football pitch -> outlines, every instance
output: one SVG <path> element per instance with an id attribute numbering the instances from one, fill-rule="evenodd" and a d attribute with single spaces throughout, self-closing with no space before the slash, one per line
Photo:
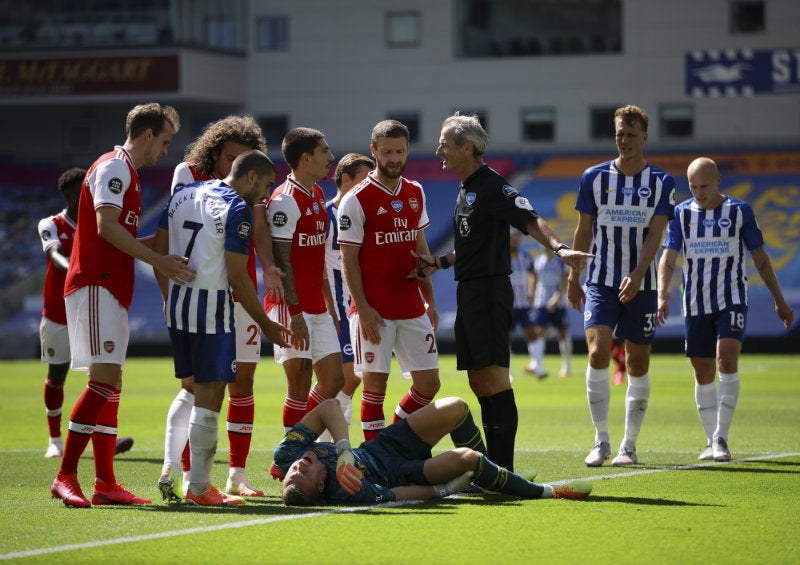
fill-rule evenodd
<path id="1" fill-rule="evenodd" d="M 585 354 L 573 358 L 573 376 L 539 381 L 522 372 L 523 356 L 513 358 L 514 386 L 519 413 L 515 468 L 537 470 L 537 482 L 557 482 L 579 478 L 592 479 L 594 490 L 588 500 L 522 500 L 496 495 L 448 498 L 443 501 L 360 507 L 285 508 L 280 502 L 279 485 L 268 477 L 272 450 L 282 435 L 281 414 L 285 384 L 281 368 L 265 357 L 256 373 L 256 420 L 247 478 L 267 495 L 233 508 L 204 508 L 162 503 L 156 487 L 162 461 L 166 410 L 178 389 L 169 358 L 134 358 L 127 361 L 119 420 L 120 435 L 135 437 L 134 449 L 116 458 L 117 480 L 138 495 L 153 498 L 153 505 L 134 507 L 100 506 L 85 510 L 67 508 L 48 494 L 59 461 L 43 458 L 48 438 L 42 392 L 46 367 L 37 361 L 0 361 L 0 490 L 1 500 L 0 561 L 32 563 L 223 563 L 233 565 L 256 563 L 615 563 L 800 563 L 800 402 L 799 355 L 744 355 L 740 358 L 741 394 L 729 439 L 733 460 L 728 463 L 696 461 L 705 441 L 694 404 L 693 380 L 687 360 L 682 355 L 653 355 L 650 404 L 638 442 L 639 465 L 628 468 L 587 468 L 582 462 L 595 438 L 585 399 Z M 479 424 L 479 408 L 452 356 L 441 357 L 441 396 L 457 395 L 467 399 Z M 610 424 L 612 451 L 618 447 L 624 428 L 624 386 L 612 386 Z M 213 480 L 221 489 L 228 474 L 224 403 Z M 67 379 L 62 431 L 87 378 L 72 371 Z M 408 386 L 395 366 L 387 393 L 387 415 Z M 93 469 L 90 448 L 81 460 L 79 475 L 85 493 L 91 496 Z M 545 361 L 552 376 L 557 372 L 559 359 L 549 355 Z M 354 444 L 363 438 L 356 422 L 350 430 Z M 439 447 L 452 447 L 446 438 Z"/>

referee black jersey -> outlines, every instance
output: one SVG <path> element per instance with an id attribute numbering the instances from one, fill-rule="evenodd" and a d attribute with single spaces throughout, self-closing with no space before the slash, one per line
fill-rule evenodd
<path id="1" fill-rule="evenodd" d="M 487 165 L 483 165 L 462 183 L 456 203 L 454 218 L 454 226 L 456 261 L 454 267 L 454 279 L 460 282 L 478 278 L 511 275 L 509 226 L 513 226 L 525 234 L 528 221 L 539 217 L 528 201 L 501 176 Z"/>

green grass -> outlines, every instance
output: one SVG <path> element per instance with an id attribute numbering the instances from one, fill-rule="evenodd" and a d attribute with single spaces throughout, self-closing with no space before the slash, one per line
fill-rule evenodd
<path id="1" fill-rule="evenodd" d="M 638 443 L 639 465 L 631 469 L 584 467 L 583 458 L 593 442 L 583 377 L 585 356 L 576 356 L 572 378 L 537 381 L 521 372 L 523 357 L 514 358 L 515 392 L 519 410 L 516 468 L 538 470 L 538 482 L 591 478 L 595 488 L 588 501 L 518 500 L 500 496 L 453 498 L 434 503 L 360 508 L 287 509 L 280 504 L 278 485 L 267 477 L 271 451 L 282 435 L 280 414 L 285 387 L 283 373 L 269 358 L 259 364 L 256 387 L 256 425 L 247 476 L 268 495 L 237 508 L 168 507 L 159 500 L 155 486 L 163 456 L 165 413 L 177 389 L 169 359 L 129 359 L 120 411 L 120 434 L 135 437 L 134 450 L 115 459 L 118 480 L 138 495 L 154 497 L 154 505 L 139 507 L 97 507 L 87 510 L 69 509 L 48 495 L 59 462 L 42 458 L 47 438 L 42 392 L 45 367 L 35 361 L 0 362 L 0 525 L 0 558 L 25 563 L 323 563 L 641 563 L 800 563 L 800 522 L 796 517 L 800 501 L 800 381 L 797 377 L 799 356 L 743 356 L 740 362 L 742 390 L 729 441 L 733 462 L 696 464 L 705 439 L 694 407 L 692 379 L 687 360 L 678 354 L 653 357 L 651 402 Z M 466 397 L 480 422 L 478 405 L 450 356 L 441 358 L 442 395 Z M 624 427 L 624 387 L 612 387 L 611 423 L 612 449 L 617 448 Z M 67 381 L 63 426 L 87 379 L 72 371 Z M 227 439 L 222 431 L 213 479 L 221 487 L 227 475 Z M 408 385 L 395 371 L 389 382 L 387 413 Z M 90 493 L 93 468 L 90 449 L 80 462 L 80 479 Z M 547 357 L 548 369 L 555 374 L 558 359 Z M 355 441 L 362 436 L 354 423 L 350 435 Z"/>

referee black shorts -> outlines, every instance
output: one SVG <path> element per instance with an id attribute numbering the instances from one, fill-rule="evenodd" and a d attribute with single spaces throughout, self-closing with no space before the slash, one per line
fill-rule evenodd
<path id="1" fill-rule="evenodd" d="M 459 282 L 457 288 L 457 312 L 455 324 L 457 370 L 475 370 L 494 365 L 510 367 L 509 333 L 511 326 L 513 303 L 513 290 L 508 276 L 495 276 Z"/>

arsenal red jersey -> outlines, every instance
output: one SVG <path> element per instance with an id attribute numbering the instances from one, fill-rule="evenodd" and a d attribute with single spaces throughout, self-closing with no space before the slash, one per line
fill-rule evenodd
<path id="1" fill-rule="evenodd" d="M 174 170 L 171 189 L 171 194 L 180 188 L 186 185 L 202 181 L 213 180 L 213 176 L 207 174 L 195 165 L 185 162 L 181 162 Z M 251 237 L 250 249 L 248 258 L 247 269 L 249 275 L 257 291 L 258 287 L 254 241 Z M 264 202 L 258 202 L 253 207 L 253 214 L 264 213 L 263 207 L 265 206 Z M 234 300 L 236 300 L 235 294 L 233 294 Z"/>
<path id="2" fill-rule="evenodd" d="M 132 299 L 134 283 L 134 258 L 99 237 L 95 209 L 105 206 L 113 206 L 120 210 L 119 222 L 132 236 L 137 237 L 141 206 L 141 190 L 139 178 L 128 153 L 120 146 L 116 146 L 114 151 L 105 154 L 98 158 L 88 171 L 81 189 L 75 240 L 65 283 L 64 296 L 68 295 L 80 288 L 88 286 L 101 286 L 107 289 L 125 309 L 129 308 Z"/>
<path id="3" fill-rule="evenodd" d="M 370 305 L 385 319 L 398 320 L 415 318 L 425 313 L 425 306 L 416 281 L 409 281 L 407 274 L 418 266 L 410 251 L 416 251 L 418 231 L 429 225 L 424 192 L 419 183 L 403 178 L 395 189 L 390 189 L 376 180 L 370 173 L 366 179 L 343 197 L 339 207 L 339 243 L 360 246 L 359 257 L 364 292 Z"/>
<path id="4" fill-rule="evenodd" d="M 316 183 L 310 192 L 301 185 L 290 175 L 283 184 L 274 191 L 269 200 L 267 210 L 273 241 L 291 242 L 292 246 L 290 260 L 294 275 L 296 291 L 302 311 L 311 314 L 320 314 L 327 311 L 323 293 L 323 276 L 325 272 L 325 240 L 328 218 L 323 191 Z M 279 303 L 267 299 L 264 306 L 266 310 Z"/>
<path id="5" fill-rule="evenodd" d="M 64 291 L 66 272 L 62 271 L 55 267 L 48 253 L 49 249 L 60 244 L 65 256 L 70 256 L 72 250 L 76 226 L 64 210 L 58 214 L 41 220 L 38 225 L 38 230 L 44 251 L 47 257 L 47 270 L 44 284 L 43 297 L 43 306 L 42 315 L 52 321 L 61 324 L 66 324 L 66 318 L 64 296 Z"/>

